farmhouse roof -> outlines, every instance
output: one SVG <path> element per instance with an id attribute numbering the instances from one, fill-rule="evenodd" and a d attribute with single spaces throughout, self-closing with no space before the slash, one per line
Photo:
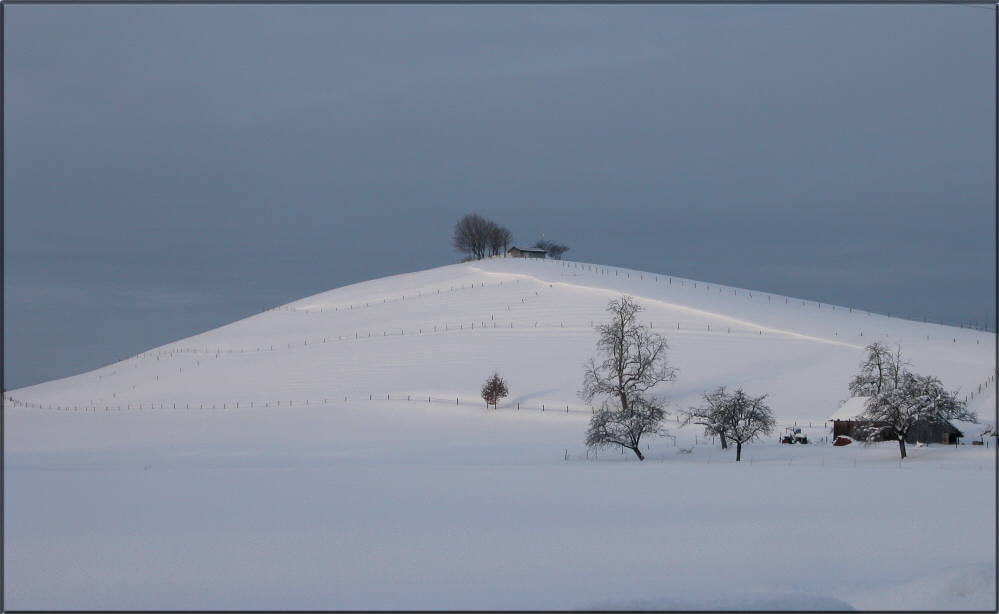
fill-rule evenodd
<path id="1" fill-rule="evenodd" d="M 862 414 L 865 410 L 866 403 L 870 397 L 864 396 L 853 397 L 843 402 L 840 406 L 829 418 L 831 420 L 853 420 Z"/>
<path id="2" fill-rule="evenodd" d="M 547 253 L 547 250 L 539 248 L 526 248 L 514 246 L 509 249 L 510 252 L 515 249 L 522 252 L 543 253 Z"/>

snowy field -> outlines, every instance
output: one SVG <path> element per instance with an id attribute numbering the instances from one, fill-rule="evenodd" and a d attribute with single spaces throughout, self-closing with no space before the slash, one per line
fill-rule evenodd
<path id="1" fill-rule="evenodd" d="M 899 343 L 916 371 L 936 374 L 988 422 L 995 422 L 995 334 L 897 319 L 841 307 L 654 274 L 579 263 L 496 259 L 380 279 L 316 295 L 88 373 L 10 392 L 5 402 L 5 606 L 10 609 L 946 609 L 995 610 L 995 449 L 973 445 L 912 447 L 901 465 L 896 445 L 831 447 L 825 419 L 836 410 L 869 342 Z M 678 409 L 696 403 L 702 391 L 721 384 L 767 394 L 782 426 L 802 426 L 815 444 L 782 446 L 775 437 L 748 445 L 740 464 L 692 427 L 649 442 L 646 463 L 610 448 L 593 455 L 582 443 L 590 411 L 575 395 L 596 338 L 589 323 L 604 320 L 606 301 L 629 292 L 646 308 L 641 318 L 668 337 L 679 379 L 662 390 Z M 506 376 L 512 394 L 495 410 L 484 410 L 477 388 L 494 369 Z M 968 443 L 979 427 L 963 425 Z"/>

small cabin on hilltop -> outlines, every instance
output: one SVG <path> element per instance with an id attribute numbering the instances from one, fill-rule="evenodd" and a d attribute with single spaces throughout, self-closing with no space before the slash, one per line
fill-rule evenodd
<path id="1" fill-rule="evenodd" d="M 845 436 L 862 441 L 867 439 L 867 431 L 875 424 L 862 416 L 866 408 L 866 403 L 870 397 L 853 397 L 845 401 L 835 413 L 829 418 L 833 423 L 833 437 Z M 964 437 L 963 433 L 949 422 L 938 423 L 922 420 L 915 423 L 909 431 L 906 437 L 906 443 L 913 444 L 918 442 L 927 443 L 954 444 L 958 443 L 959 438 Z M 892 429 L 883 429 L 872 440 L 877 441 L 897 441 L 897 436 Z"/>
<path id="2" fill-rule="evenodd" d="M 515 246 L 508 250 L 508 256 L 520 258 L 537 258 L 544 259 L 547 254 L 546 250 L 538 248 L 519 248 Z"/>

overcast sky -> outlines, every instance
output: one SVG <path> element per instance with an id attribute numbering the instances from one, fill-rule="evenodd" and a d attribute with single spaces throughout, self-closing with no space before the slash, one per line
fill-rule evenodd
<path id="1" fill-rule="evenodd" d="M 81 372 L 299 298 L 349 283 L 456 262 L 449 235 L 458 217 L 473 210 L 510 227 L 518 244 L 544 236 L 570 245 L 570 259 L 630 267 L 920 318 L 983 321 L 995 319 L 994 98 L 994 12 L 967 6 L 542 6 L 250 6 L 7 6 L 5 28 L 4 377 L 7 390 Z"/>

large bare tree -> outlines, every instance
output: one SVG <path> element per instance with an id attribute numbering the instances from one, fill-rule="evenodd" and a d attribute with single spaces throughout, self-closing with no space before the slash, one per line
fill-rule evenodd
<path id="1" fill-rule="evenodd" d="M 677 370 L 668 365 L 666 353 L 668 349 L 667 340 L 640 323 L 636 316 L 643 309 L 629 295 L 610 300 L 606 310 L 611 314 L 611 321 L 594 327 L 599 336 L 597 346 L 604 359 L 599 364 L 593 357 L 584 366 L 583 386 L 578 395 L 588 403 L 599 397 L 603 399 L 601 409 L 593 415 L 587 437 L 587 445 L 597 447 L 605 445 L 620 445 L 633 451 L 640 460 L 645 460 L 639 448 L 641 436 L 660 434 L 665 415 L 664 402 L 652 393 L 656 385 L 676 380 Z"/>
<path id="2" fill-rule="evenodd" d="M 902 460 L 908 456 L 905 445 L 909 433 L 917 423 L 941 424 L 953 419 L 975 422 L 977 418 L 974 413 L 967 411 L 965 403 L 957 399 L 957 394 L 946 390 L 939 379 L 933 376 L 920 376 L 908 370 L 910 363 L 903 358 L 900 347 L 896 347 L 894 353 L 877 341 L 865 347 L 867 354 L 858 373 L 849 383 L 849 390 L 855 396 L 868 396 L 864 411 L 858 418 L 868 423 L 859 429 L 866 437 L 897 438 Z"/>
<path id="3" fill-rule="evenodd" d="M 956 393 L 947 391 L 936 376 L 920 376 L 904 370 L 897 380 L 869 398 L 860 419 L 868 421 L 883 434 L 889 434 L 897 437 L 901 458 L 906 458 L 906 440 L 910 431 L 918 423 L 943 424 L 951 420 L 977 421 L 977 416 L 966 408 L 966 404 L 957 398 Z"/>

